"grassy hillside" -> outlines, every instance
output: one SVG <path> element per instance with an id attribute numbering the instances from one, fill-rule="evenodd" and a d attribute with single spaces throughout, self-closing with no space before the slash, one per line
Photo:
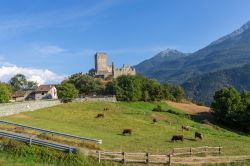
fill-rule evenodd
<path id="1" fill-rule="evenodd" d="M 180 110 L 175 109 L 164 103 L 161 104 L 165 110 L 171 109 L 177 114 L 164 112 L 152 112 L 151 110 L 157 106 L 157 104 L 140 102 L 132 103 L 126 103 L 120 102 L 116 103 L 94 102 L 86 102 L 82 103 L 70 103 L 40 110 L 33 112 L 29 112 L 2 118 L 1 119 L 57 131 L 64 132 L 87 137 L 102 139 L 104 144 L 100 146 L 103 150 L 126 151 L 131 151 L 165 152 L 165 153 L 175 147 L 204 146 L 224 146 L 223 152 L 227 154 L 241 155 L 250 154 L 250 137 L 245 135 L 238 134 L 215 126 L 195 122 L 182 116 L 184 113 Z M 171 137 L 176 134 L 183 134 L 186 139 L 182 142 L 170 142 Z M 194 131 L 198 131 L 204 134 L 204 140 L 200 141 L 194 141 Z M 123 136 L 121 133 L 124 128 L 129 128 L 133 129 L 133 134 L 130 136 Z M 192 127 L 192 131 L 181 132 L 181 125 L 188 125 Z M 99 113 L 105 113 L 105 118 L 101 119 L 94 118 Z M 151 123 L 153 118 L 157 118 L 158 122 L 155 124 Z M 109 111 L 103 111 L 103 107 L 109 107 Z"/>

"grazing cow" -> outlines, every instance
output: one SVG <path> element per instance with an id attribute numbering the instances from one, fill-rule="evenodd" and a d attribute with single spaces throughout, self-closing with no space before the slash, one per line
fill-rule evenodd
<path id="1" fill-rule="evenodd" d="M 156 123 L 157 121 L 158 120 L 154 118 L 153 121 L 153 123 Z"/>
<path id="2" fill-rule="evenodd" d="M 98 118 L 104 118 L 104 114 L 99 114 L 95 117 Z"/>
<path id="3" fill-rule="evenodd" d="M 182 131 L 187 130 L 185 131 L 189 131 L 189 126 L 183 126 L 182 124 Z"/>
<path id="4" fill-rule="evenodd" d="M 124 129 L 122 134 L 125 135 L 127 134 L 130 135 L 132 134 L 132 129 Z"/>
<path id="5" fill-rule="evenodd" d="M 203 136 L 201 133 L 195 132 L 195 139 L 198 138 L 201 140 L 202 140 Z"/>
<path id="6" fill-rule="evenodd" d="M 171 140 L 171 142 L 180 140 L 181 141 L 183 142 L 183 135 L 174 135 Z"/>

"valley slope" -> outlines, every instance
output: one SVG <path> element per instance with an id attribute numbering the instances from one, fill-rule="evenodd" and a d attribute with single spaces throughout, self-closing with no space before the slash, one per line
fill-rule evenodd
<path id="1" fill-rule="evenodd" d="M 235 86 L 239 90 L 246 88 L 250 90 L 248 86 L 243 85 L 242 83 L 246 82 L 249 76 L 249 68 L 244 66 L 250 63 L 250 20 L 240 28 L 232 33 L 221 38 L 213 42 L 206 47 L 199 50 L 191 54 L 183 54 L 186 56 L 177 56 L 171 59 L 162 59 L 156 63 L 152 63 L 152 65 L 148 69 L 145 64 L 143 70 L 141 69 L 145 61 L 135 66 L 137 72 L 141 74 L 151 78 L 155 78 L 162 82 L 177 83 L 182 85 L 186 91 L 189 98 L 196 101 L 200 101 L 209 104 L 211 101 L 212 96 L 216 90 L 229 85 Z M 247 76 L 245 77 L 236 75 L 240 73 L 234 72 L 234 70 L 238 69 L 237 71 L 243 72 Z M 152 59 L 156 57 L 146 60 L 147 64 L 151 64 Z M 212 93 L 207 97 L 203 97 L 203 95 L 206 95 L 206 92 Z M 222 77 L 222 80 L 218 78 L 221 77 L 222 73 L 224 73 L 224 77 Z"/>

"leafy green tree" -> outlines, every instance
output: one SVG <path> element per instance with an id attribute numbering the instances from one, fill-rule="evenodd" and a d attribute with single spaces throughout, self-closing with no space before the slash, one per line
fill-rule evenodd
<path id="1" fill-rule="evenodd" d="M 162 91 L 164 99 L 169 100 L 175 100 L 173 95 L 170 93 L 171 89 L 172 86 L 169 84 L 163 84 L 162 87 Z"/>
<path id="2" fill-rule="evenodd" d="M 27 81 L 26 77 L 22 74 L 17 74 L 11 78 L 9 82 L 10 85 L 14 92 L 15 91 L 22 90 L 22 89 L 26 89 L 27 87 Z"/>
<path id="3" fill-rule="evenodd" d="M 240 111 L 242 111 L 243 106 L 241 102 L 241 97 L 237 90 L 231 87 L 227 88 L 225 88 L 220 90 L 215 93 L 214 98 L 214 102 L 212 102 L 211 107 L 213 110 L 216 118 L 217 116 L 218 120 L 220 120 L 224 122 L 231 123 L 231 124 L 237 121 L 237 116 Z"/>
<path id="4" fill-rule="evenodd" d="M 5 103 L 9 102 L 9 101 L 11 98 L 11 92 L 12 94 L 11 87 L 9 85 L 2 83 L 0 83 L 0 103 Z"/>
<path id="5" fill-rule="evenodd" d="M 118 100 L 123 101 L 137 101 L 141 99 L 141 86 L 140 81 L 137 77 L 128 75 L 121 75 L 123 76 L 119 76 L 116 80 L 117 81 L 116 88 L 116 96 Z"/>
<path id="6" fill-rule="evenodd" d="M 142 90 L 142 100 L 145 101 L 158 101 L 164 99 L 162 88 L 158 81 L 154 79 L 141 78 Z"/>
<path id="7" fill-rule="evenodd" d="M 70 101 L 75 98 L 77 98 L 79 92 L 78 91 L 73 84 L 67 83 L 63 83 L 57 86 L 57 88 L 58 98 L 62 100 L 63 101 Z"/>
<path id="8" fill-rule="evenodd" d="M 107 83 L 105 89 L 105 94 L 110 95 L 115 95 L 116 93 L 116 81 L 111 81 Z"/>
<path id="9" fill-rule="evenodd" d="M 13 91 L 23 90 L 30 89 L 36 89 L 38 85 L 37 82 L 32 81 L 28 81 L 25 76 L 26 75 L 20 74 L 18 74 L 14 76 L 10 79 L 9 83 Z"/>
<path id="10" fill-rule="evenodd" d="M 38 87 L 38 83 L 33 81 L 27 81 L 27 89 L 36 89 Z"/>
<path id="11" fill-rule="evenodd" d="M 89 70 L 87 75 L 94 77 L 95 75 L 95 69 L 93 68 Z"/>
<path id="12" fill-rule="evenodd" d="M 87 75 L 80 73 L 76 73 L 78 74 L 74 74 L 71 76 L 69 78 L 66 82 L 73 84 L 78 90 L 80 94 L 88 94 L 86 95 L 93 94 L 98 94 L 102 93 L 104 89 L 104 85 L 102 84 L 101 79 L 95 78 L 88 75 Z"/>
<path id="13" fill-rule="evenodd" d="M 170 89 L 170 93 L 173 97 L 175 101 L 179 102 L 183 99 L 185 98 L 185 93 L 183 89 L 178 85 L 171 85 Z"/>

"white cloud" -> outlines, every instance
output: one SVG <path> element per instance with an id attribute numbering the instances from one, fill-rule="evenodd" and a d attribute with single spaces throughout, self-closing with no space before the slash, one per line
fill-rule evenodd
<path id="1" fill-rule="evenodd" d="M 39 52 L 45 55 L 57 54 L 65 52 L 66 50 L 58 46 L 54 45 L 48 45 L 46 46 L 42 46 L 36 49 L 39 51 Z"/>
<path id="2" fill-rule="evenodd" d="M 56 74 L 53 72 L 47 69 L 40 69 L 32 68 L 18 67 L 14 65 L 10 66 L 4 66 L 0 67 L 0 81 L 5 82 L 9 81 L 10 79 L 10 78 L 19 73 L 25 75 L 28 80 L 37 82 L 38 84 L 53 83 L 58 83 L 62 81 L 65 77 L 66 76 L 63 76 Z"/>

